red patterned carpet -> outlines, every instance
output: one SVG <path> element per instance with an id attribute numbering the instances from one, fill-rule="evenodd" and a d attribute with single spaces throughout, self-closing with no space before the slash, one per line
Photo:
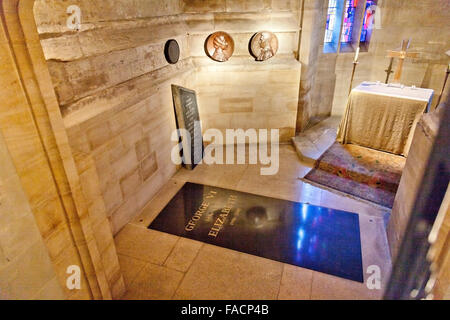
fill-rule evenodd
<path id="1" fill-rule="evenodd" d="M 311 182 L 325 186 L 380 205 L 385 207 L 392 208 L 406 159 L 403 157 L 354 145 L 342 145 L 337 142 L 328 149 L 316 163 L 315 167 L 304 179 Z"/>

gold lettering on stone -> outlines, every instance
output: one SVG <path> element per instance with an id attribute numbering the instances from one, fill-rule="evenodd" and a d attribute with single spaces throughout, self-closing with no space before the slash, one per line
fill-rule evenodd
<path id="1" fill-rule="evenodd" d="M 222 209 L 220 214 L 215 223 L 211 229 L 208 235 L 215 238 L 218 236 L 224 225 L 237 200 L 237 196 L 233 195 L 231 195 L 228 199 L 226 207 Z"/>
<path id="2" fill-rule="evenodd" d="M 205 201 L 201 204 L 201 205 L 199 209 L 198 209 L 190 220 L 188 224 L 186 225 L 185 230 L 189 232 L 194 230 L 198 221 L 200 220 L 209 207 L 210 203 Z M 207 199 L 212 199 L 217 195 L 217 191 L 210 191 L 208 195 L 204 198 Z"/>
<path id="3" fill-rule="evenodd" d="M 241 209 L 240 208 L 236 209 L 236 210 L 230 223 L 231 226 L 234 226 L 235 224 L 235 223 L 239 217 L 241 212 Z"/>
<path id="4" fill-rule="evenodd" d="M 217 194 L 217 192 L 215 191 L 210 191 L 210 192 L 206 197 L 206 199 L 210 199 L 214 198 Z"/>
<path id="5" fill-rule="evenodd" d="M 187 225 L 186 224 L 185 230 L 189 232 L 193 230 L 194 230 L 195 227 L 197 222 L 199 221 L 202 216 L 206 211 L 208 208 L 210 204 L 207 202 L 203 202 L 199 209 L 196 212 Z"/>

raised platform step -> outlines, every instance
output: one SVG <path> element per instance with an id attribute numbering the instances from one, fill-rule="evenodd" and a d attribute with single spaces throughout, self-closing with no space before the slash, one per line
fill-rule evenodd
<path id="1" fill-rule="evenodd" d="M 293 138 L 292 137 L 292 142 L 302 162 L 310 164 L 315 163 L 326 150 L 332 146 L 336 139 L 337 133 L 337 129 L 339 125 L 341 117 L 336 116 L 332 116 Z"/>

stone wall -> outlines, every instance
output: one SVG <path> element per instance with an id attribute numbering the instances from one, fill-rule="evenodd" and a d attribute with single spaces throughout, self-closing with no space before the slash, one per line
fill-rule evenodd
<path id="1" fill-rule="evenodd" d="M 67 2 L 37 0 L 34 9 L 42 46 L 46 57 L 85 194 L 91 211 L 105 210 L 114 235 L 133 218 L 177 170 L 170 157 L 174 143 L 170 140 L 172 131 L 176 128 L 170 85 L 176 84 L 197 90 L 204 128 L 279 128 L 282 140 L 287 141 L 294 135 L 300 73 L 300 65 L 295 58 L 298 35 L 298 0 L 246 1 L 71 1 L 82 9 L 81 30 L 73 31 L 67 28 Z M 278 56 L 264 63 L 256 63 L 248 51 L 248 43 L 253 33 L 263 30 L 275 31 L 280 40 L 280 48 Z M 204 52 L 204 42 L 207 36 L 217 30 L 229 32 L 236 41 L 235 54 L 229 62 L 221 64 L 208 59 Z M 180 43 L 181 57 L 177 65 L 168 65 L 163 54 L 163 46 L 168 39 L 175 39 Z M 87 165 L 94 163 L 95 170 Z"/>
<path id="2" fill-rule="evenodd" d="M 0 134 L 0 251 L 0 300 L 7 299 L 66 299 L 65 295 L 59 284 L 53 265 L 36 223 L 29 203 L 24 192 L 1 133 Z"/>
<path id="3" fill-rule="evenodd" d="M 176 170 L 170 159 L 171 142 L 169 133 L 176 127 L 171 98 L 170 83 L 196 89 L 204 129 L 249 128 L 281 129 L 281 141 L 288 141 L 293 135 L 329 115 L 333 106 L 333 114 L 343 114 L 346 103 L 354 53 L 323 54 L 323 38 L 327 6 L 327 0 L 203 1 L 192 0 L 150 1 L 119 0 L 115 1 L 71 1 L 82 9 L 81 31 L 70 31 L 66 26 L 68 2 L 36 0 L 35 14 L 43 48 L 53 80 L 72 148 L 79 162 L 88 157 L 93 157 L 98 176 L 101 196 L 114 233 L 134 216 Z M 382 18 L 381 28 L 374 31 L 368 52 L 362 52 L 354 84 L 367 80 L 384 80 L 384 71 L 389 61 L 385 56 L 386 50 L 398 47 L 402 39 L 411 37 L 413 48 L 422 52 L 422 58 L 405 64 L 403 83 L 432 88 L 439 92 L 445 71 L 449 29 L 446 23 L 449 2 L 428 0 L 419 2 L 385 0 L 379 3 Z M 248 50 L 248 43 L 254 33 L 263 30 L 275 31 L 281 42 L 278 56 L 265 62 L 255 62 Z M 235 39 L 235 55 L 226 63 L 216 63 L 204 55 L 204 42 L 208 35 L 219 30 L 227 32 Z M 178 39 L 182 55 L 179 64 L 169 66 L 162 53 L 164 44 L 170 38 Z M 94 195 L 92 203 L 99 202 Z"/>
<path id="4" fill-rule="evenodd" d="M 422 188 L 422 180 L 427 171 L 427 167 L 430 155 L 441 125 L 443 125 L 444 112 L 444 108 L 449 106 L 443 102 L 438 109 L 422 116 L 415 130 L 413 140 L 396 196 L 390 217 L 387 232 L 392 258 L 394 263 L 398 255 L 411 215 L 413 211 L 416 199 Z"/>
<path id="5" fill-rule="evenodd" d="M 189 45 L 196 69 L 196 86 L 204 129 L 213 128 L 221 130 L 228 129 L 280 129 L 280 141 L 289 141 L 295 134 L 301 64 L 295 59 L 298 48 L 298 38 L 300 11 L 298 0 L 284 1 L 280 0 L 262 1 L 249 0 L 245 1 L 199 1 L 183 0 L 183 7 L 189 28 Z M 204 43 L 206 38 L 215 31 L 225 31 L 233 37 L 235 44 L 234 54 L 227 63 L 218 63 L 205 56 Z M 277 56 L 264 62 L 257 62 L 249 53 L 249 41 L 255 33 L 264 30 L 273 31 L 277 36 L 280 44 Z"/>
<path id="6" fill-rule="evenodd" d="M 417 195 L 419 191 L 423 176 L 426 170 L 427 163 L 438 129 L 438 125 L 434 125 L 422 117 L 417 126 L 414 135 L 413 141 L 403 173 L 402 177 L 391 214 L 387 231 L 391 254 L 393 261 L 396 260 L 410 217 Z"/>
<path id="7" fill-rule="evenodd" d="M 299 59 L 302 64 L 302 71 L 300 85 L 300 90 L 298 100 L 298 111 L 296 127 L 297 132 L 302 132 L 322 119 L 327 117 L 331 114 L 332 94 L 325 95 L 326 90 L 322 90 L 322 87 L 326 87 L 333 86 L 335 81 L 335 74 L 329 71 L 329 66 L 324 62 L 320 53 L 322 49 L 324 35 L 326 23 L 326 14 L 328 1 L 304 0 L 303 3 Z"/>
<path id="8" fill-rule="evenodd" d="M 82 23 L 80 32 L 70 31 L 66 25 L 68 3 L 57 1 L 45 1 L 37 0 L 34 10 L 42 45 L 48 64 L 60 105 L 72 150 L 76 160 L 84 193 L 89 202 L 90 212 L 105 210 L 114 235 L 134 217 L 176 171 L 176 167 L 170 160 L 171 147 L 175 144 L 170 141 L 171 132 L 175 127 L 170 84 L 188 85 L 193 69 L 193 65 L 188 55 L 186 25 L 179 15 L 181 9 L 179 1 L 71 1 L 82 9 Z M 172 38 L 177 39 L 180 44 L 182 55 L 178 65 L 168 65 L 162 53 L 165 42 Z"/>
<path id="9" fill-rule="evenodd" d="M 2 168 L 6 185 L 1 188 L 1 192 L 6 198 L 1 201 L 2 221 L 0 229 L 5 233 L 2 237 L 2 278 L 1 291 L 11 298 L 17 297 L 38 298 L 55 297 L 73 299 L 108 299 L 121 297 L 125 289 L 111 233 L 104 233 L 105 228 L 92 230 L 100 225 L 109 227 L 104 210 L 89 211 L 83 193 L 90 190 L 81 186 L 80 179 L 68 142 L 66 131 L 49 72 L 40 43 L 33 12 L 33 1 L 4 0 L 0 8 L 0 55 L 3 62 L 0 80 L 4 102 L 0 108 L 0 129 L 5 145 L 2 152 Z M 81 286 L 77 291 L 66 286 L 68 266 L 79 266 Z M 43 250 L 34 229 L 36 225 L 45 246 Z M 34 227 L 27 213 L 29 208 L 34 217 Z M 25 269 L 32 263 L 40 265 L 35 268 Z M 51 277 L 55 273 L 58 284 Z M 53 266 L 49 268 L 48 257 Z"/>
<path id="10" fill-rule="evenodd" d="M 448 247 L 450 236 L 450 188 L 448 188 L 437 219 L 434 228 L 436 229 L 432 231 L 434 243 L 430 251 L 430 257 L 434 263 L 433 276 L 435 276 L 436 282 L 435 286 L 433 290 L 434 299 L 439 300 L 450 300 L 450 251 Z"/>
<path id="11" fill-rule="evenodd" d="M 327 0 L 207 0 L 76 0 L 70 1 L 36 0 L 35 15 L 41 42 L 52 78 L 76 166 L 89 217 L 81 216 L 95 231 L 86 246 L 92 245 L 100 251 L 93 256 L 98 270 L 86 270 L 86 277 L 100 283 L 91 289 L 108 293 L 102 297 L 120 297 L 124 287 L 112 236 L 137 214 L 178 168 L 169 160 L 173 144 L 169 137 L 176 124 L 169 85 L 177 84 L 198 90 L 201 113 L 205 128 L 280 128 L 284 142 L 294 134 L 296 120 L 301 119 L 301 128 L 313 120 L 329 114 L 333 98 L 334 113 L 342 113 L 345 106 L 353 54 L 322 54 L 322 43 Z M 65 185 L 57 183 L 65 173 L 55 159 L 60 156 L 54 144 L 45 144 L 53 135 L 42 110 L 37 108 L 38 119 L 32 119 L 30 110 L 24 107 L 34 96 L 18 90 L 24 80 L 31 89 L 33 78 L 30 73 L 42 74 L 42 63 L 19 80 L 11 76 L 23 76 L 24 70 L 15 70 L 13 62 L 7 62 L 4 69 L 3 86 L 11 89 L 2 112 L 2 131 L 15 165 L 13 169 L 0 139 L 0 153 L 2 157 L 2 178 L 7 183 L 0 186 L 0 216 L 0 261 L 1 297 L 46 298 L 89 298 L 92 294 L 85 289 L 71 294 L 64 286 L 66 264 L 82 264 L 70 240 L 71 231 L 67 229 L 64 212 L 72 203 L 67 200 L 71 190 Z M 423 52 L 422 59 L 406 63 L 403 83 L 440 89 L 448 59 L 444 54 L 448 47 L 448 1 L 423 0 L 419 2 L 386 0 L 379 4 L 382 12 L 382 29 L 375 31 L 369 51 L 361 54 L 361 63 L 356 74 L 355 85 L 364 80 L 383 80 L 385 67 L 389 61 L 384 57 L 386 50 L 397 47 L 403 38 L 412 37 L 414 48 Z M 204 55 L 203 46 L 205 38 L 216 30 L 228 31 L 236 41 L 235 56 L 227 63 L 215 63 Z M 269 29 L 277 34 L 281 44 L 278 56 L 264 63 L 255 62 L 248 53 L 248 42 L 254 32 Z M 162 54 L 164 43 L 171 38 L 178 39 L 183 57 L 177 65 L 167 65 Z M 67 5 L 79 5 L 83 13 L 81 30 L 75 32 L 67 28 Z M 13 194 L 19 197 L 22 215 L 10 216 Z M 15 55 L 1 52 L 4 60 L 25 60 L 29 58 L 26 54 Z M 17 1 L 3 1 L 10 13 L 18 8 Z M 24 39 L 14 35 L 14 46 L 26 48 Z M 298 42 L 299 26 L 303 14 L 303 27 L 300 48 Z M 27 38 L 28 49 L 36 51 L 41 49 Z M 41 261 L 39 268 L 27 268 L 34 259 Z M 54 94 L 47 86 L 42 93 L 48 98 Z M 30 217 L 30 209 L 34 214 L 40 237 Z M 14 140 L 18 132 L 27 135 L 28 139 Z M 300 59 L 305 71 L 302 77 L 296 57 Z M 10 23 L 18 18 L 12 14 L 6 20 Z M 297 100 L 300 96 L 299 109 L 301 117 L 297 117 Z M 41 139 L 50 153 L 44 153 Z M 18 173 L 23 189 L 21 193 L 17 177 Z M 67 207 L 63 207 L 58 196 L 62 197 Z M 71 158 L 70 152 L 63 152 L 64 157 Z M 9 31 L 20 32 L 14 25 Z M 11 238 L 11 232 L 20 238 Z M 21 19 L 30 18 L 22 13 Z M 303 82 L 299 92 L 300 78 Z M 53 271 L 48 258 L 53 262 Z"/>

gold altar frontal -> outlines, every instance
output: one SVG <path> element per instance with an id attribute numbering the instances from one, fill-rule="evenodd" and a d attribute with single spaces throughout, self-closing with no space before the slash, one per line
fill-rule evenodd
<path id="1" fill-rule="evenodd" d="M 348 102 L 347 107 L 339 128 L 337 139 L 340 143 L 347 144 L 354 144 L 377 150 L 383 151 L 399 155 L 407 156 L 411 143 L 414 129 L 420 117 L 430 107 L 434 91 L 430 89 L 415 88 L 387 85 L 376 83 L 364 82 L 352 91 Z"/>

